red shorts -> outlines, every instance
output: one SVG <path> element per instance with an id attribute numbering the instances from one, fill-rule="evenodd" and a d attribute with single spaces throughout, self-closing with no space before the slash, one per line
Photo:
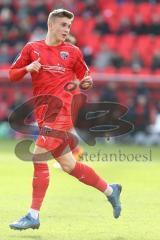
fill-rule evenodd
<path id="1" fill-rule="evenodd" d="M 54 157 L 58 157 L 67 153 L 75 149 L 75 148 L 78 144 L 78 140 L 77 137 L 70 133 L 70 129 L 66 130 L 56 130 L 49 128 L 45 128 L 48 129 L 48 133 L 47 134 L 45 130 L 45 133 L 41 131 L 41 132 L 37 139 L 35 144 L 40 147 L 44 148 L 50 152 L 51 152 Z"/>
<path id="2" fill-rule="evenodd" d="M 54 129 L 58 131 L 59 130 L 63 132 L 62 137 L 61 139 L 60 136 L 55 137 L 54 132 L 53 132 L 52 136 L 40 133 L 37 140 L 36 141 L 36 145 L 37 145 L 49 151 L 53 151 L 57 149 L 57 148 L 62 149 L 66 146 L 67 142 L 69 146 L 72 151 L 75 147 L 74 146 L 78 144 L 78 139 L 73 135 L 69 135 L 70 131 L 73 127 L 74 121 L 75 116 L 77 116 L 78 111 L 79 107 L 78 106 L 78 102 L 73 105 L 74 110 L 71 114 L 71 102 L 70 97 L 69 100 L 65 98 L 64 104 L 60 111 L 58 111 L 58 106 L 56 109 L 56 106 L 47 110 L 48 112 L 48 116 L 49 117 L 44 120 L 43 120 L 46 113 L 46 106 L 41 107 L 41 108 L 36 111 L 36 116 L 39 127 L 41 129 L 46 127 L 54 131 Z M 49 121 L 51 115 L 56 116 L 53 121 Z M 73 114 L 74 116 L 70 115 Z M 52 106 L 52 104 L 49 105 Z"/>

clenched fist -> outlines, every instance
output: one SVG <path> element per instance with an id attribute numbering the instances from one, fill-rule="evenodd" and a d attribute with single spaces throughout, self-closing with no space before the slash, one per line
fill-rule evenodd
<path id="1" fill-rule="evenodd" d="M 35 61 L 34 61 L 26 67 L 27 72 L 39 72 L 39 71 L 41 67 L 40 58 L 39 58 Z"/>
<path id="2" fill-rule="evenodd" d="M 81 81 L 79 86 L 80 86 L 81 89 L 86 90 L 87 90 L 93 86 L 93 82 L 91 76 L 88 76 L 84 77 L 82 81 Z"/>

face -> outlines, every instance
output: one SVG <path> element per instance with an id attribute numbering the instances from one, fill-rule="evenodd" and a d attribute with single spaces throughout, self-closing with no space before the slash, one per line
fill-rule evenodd
<path id="1" fill-rule="evenodd" d="M 58 42 L 65 41 L 65 40 L 67 37 L 70 31 L 70 27 L 71 27 L 72 20 L 65 17 L 61 18 L 56 17 L 58 18 L 53 19 L 53 21 L 49 23 L 49 29 L 50 33 L 54 35 L 56 41 Z"/>

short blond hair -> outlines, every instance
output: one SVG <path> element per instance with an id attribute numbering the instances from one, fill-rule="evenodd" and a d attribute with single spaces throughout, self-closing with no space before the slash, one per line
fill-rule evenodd
<path id="1" fill-rule="evenodd" d="M 51 20 L 57 17 L 58 18 L 66 17 L 67 18 L 73 20 L 74 18 L 74 14 L 71 12 L 65 9 L 57 9 L 53 10 L 53 11 L 49 13 L 48 20 L 48 24 L 50 21 Z"/>

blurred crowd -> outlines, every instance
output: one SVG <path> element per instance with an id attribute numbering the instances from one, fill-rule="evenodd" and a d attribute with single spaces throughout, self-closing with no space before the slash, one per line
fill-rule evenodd
<path id="1" fill-rule="evenodd" d="M 94 71 L 110 73 L 123 73 L 160 74 L 160 0 L 107 0 L 80 0 L 33 0 L 0 0 L 0 46 L 0 69 L 8 68 L 28 41 L 40 40 L 44 38 L 47 30 L 47 25 L 46 25 L 48 13 L 55 8 L 65 8 L 75 13 L 75 19 L 71 31 L 73 35 L 73 39 L 83 52 L 86 63 Z M 135 125 L 135 129 L 131 134 L 127 135 L 127 142 L 134 139 L 135 143 L 142 144 L 155 144 L 160 143 L 160 98 L 155 96 L 155 91 L 153 91 L 145 84 L 140 83 L 134 88 L 127 83 L 122 84 L 113 82 L 109 82 L 104 86 L 97 86 L 96 92 L 94 88 L 91 95 L 92 101 L 105 101 L 118 102 L 126 105 L 129 110 L 125 117 L 126 120 L 130 121 Z M 0 137 L 13 136 L 19 137 L 21 134 L 15 132 L 8 128 L 8 116 L 15 108 L 31 96 L 31 92 L 30 88 L 20 87 L 20 90 L 15 90 L 8 94 L 9 88 L 7 87 L 6 93 L 1 89 L 0 102 L 1 107 L 0 114 Z"/>
<path id="2" fill-rule="evenodd" d="M 139 82 L 135 84 L 124 83 L 120 82 L 114 82 L 114 80 L 109 82 L 102 86 L 100 91 L 94 92 L 90 94 L 90 102 L 109 102 L 118 103 L 128 108 L 128 110 L 123 117 L 123 120 L 130 122 L 134 125 L 134 129 L 127 134 L 114 138 L 114 142 L 126 143 L 128 144 L 130 143 L 150 145 L 153 144 L 160 144 L 160 100 L 155 101 L 153 96 L 155 93 L 148 87 L 146 83 L 142 82 Z M 98 119 L 93 119 L 93 126 L 98 125 Z M 104 137 L 108 137 L 109 134 L 104 133 Z"/>
<path id="3" fill-rule="evenodd" d="M 105 84 L 96 86 L 96 92 L 94 88 L 90 92 L 88 96 L 88 102 L 113 102 L 121 104 L 127 107 L 128 110 L 123 118 L 126 121 L 128 121 L 134 125 L 134 130 L 127 134 L 113 139 L 114 142 L 127 143 L 127 144 L 131 143 L 147 145 L 156 144 L 160 144 L 160 100 L 154 100 L 153 96 L 155 93 L 148 87 L 146 83 L 140 82 L 131 86 L 127 83 L 119 83 L 114 81 L 110 81 Z M 0 138 L 7 138 L 9 137 L 20 138 L 25 136 L 19 132 L 14 131 L 12 128 L 8 128 L 8 118 L 12 112 L 13 113 L 16 108 L 27 101 L 31 96 L 31 94 L 29 98 L 29 93 L 30 95 L 32 90 L 28 89 L 28 94 L 25 87 L 25 94 L 23 91 L 24 88 L 21 87 L 14 90 L 13 94 L 13 98 L 9 103 L 7 92 L 1 95 L 0 103 L 1 107 L 0 116 Z M 83 112 L 84 111 L 90 112 L 90 109 L 83 108 L 80 112 L 79 118 L 82 126 L 80 126 L 81 130 L 86 129 L 87 125 L 83 118 L 84 117 Z M 90 119 L 88 130 L 92 121 L 92 126 L 98 125 L 98 119 Z M 29 118 L 33 125 L 34 119 L 33 113 Z M 106 135 L 104 132 L 104 138 Z M 24 106 L 28 108 L 28 106 Z"/>
<path id="4" fill-rule="evenodd" d="M 115 70 L 126 67 L 138 72 L 142 69 L 149 68 L 152 72 L 158 70 L 160 66 L 160 1 L 158 0 L 143 1 L 137 0 L 114 0 L 110 1 L 102 0 L 97 1 L 91 0 L 64 0 L 60 1 L 56 0 L 37 0 L 33 1 L 29 0 L 0 0 L 0 23 L 1 27 L 0 36 L 0 42 L 1 46 L 0 55 L 0 69 L 5 68 L 8 63 L 11 64 L 27 41 L 31 41 L 43 39 L 47 30 L 47 25 L 46 25 L 48 13 L 53 9 L 63 7 L 74 12 L 75 14 L 75 20 L 71 31 L 77 40 L 77 44 L 82 50 L 87 64 L 101 70 L 111 67 Z"/>

